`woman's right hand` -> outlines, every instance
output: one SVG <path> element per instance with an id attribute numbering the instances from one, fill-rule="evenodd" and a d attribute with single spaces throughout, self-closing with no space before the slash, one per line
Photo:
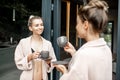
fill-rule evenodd
<path id="1" fill-rule="evenodd" d="M 72 55 L 76 52 L 76 50 L 73 45 L 69 42 L 68 42 L 66 46 L 65 45 L 64 50 Z"/>
<path id="2" fill-rule="evenodd" d="M 33 53 L 28 55 L 28 62 L 34 59 L 38 58 L 38 57 L 40 53 L 39 52 L 35 52 Z"/>

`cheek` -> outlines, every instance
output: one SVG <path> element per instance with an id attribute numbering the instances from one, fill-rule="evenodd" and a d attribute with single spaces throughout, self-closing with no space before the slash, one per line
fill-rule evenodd
<path id="1" fill-rule="evenodd" d="M 83 28 L 82 30 L 82 25 L 77 25 L 76 28 L 77 34 L 79 38 L 83 38 L 84 32 Z"/>
<path id="2" fill-rule="evenodd" d="M 44 26 L 41 26 L 40 30 L 43 32 L 44 30 Z"/>
<path id="3" fill-rule="evenodd" d="M 76 30 L 78 33 L 80 29 L 80 25 L 78 25 L 80 24 L 76 25 Z"/>
<path id="4" fill-rule="evenodd" d="M 80 29 L 78 24 L 76 27 L 76 31 L 78 36 L 80 35 Z"/>
<path id="5" fill-rule="evenodd" d="M 76 25 L 76 30 L 78 30 L 78 25 Z"/>
<path id="6" fill-rule="evenodd" d="M 42 26 L 43 31 L 44 30 L 44 26 Z"/>

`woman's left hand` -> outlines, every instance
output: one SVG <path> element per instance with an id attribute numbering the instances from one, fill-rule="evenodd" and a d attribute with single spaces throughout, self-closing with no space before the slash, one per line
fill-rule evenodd
<path id="1" fill-rule="evenodd" d="M 45 61 L 49 66 L 51 62 L 51 60 L 45 60 Z"/>
<path id="2" fill-rule="evenodd" d="M 62 72 L 62 74 L 63 74 L 68 72 L 66 67 L 63 65 L 54 65 L 58 71 Z"/>
<path id="3" fill-rule="evenodd" d="M 45 62 L 50 66 L 51 66 L 51 62 L 52 58 L 48 59 L 46 59 Z"/>

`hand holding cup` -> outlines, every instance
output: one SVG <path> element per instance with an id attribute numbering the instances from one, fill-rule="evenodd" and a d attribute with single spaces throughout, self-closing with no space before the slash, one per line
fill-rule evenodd
<path id="1" fill-rule="evenodd" d="M 40 58 L 44 59 L 48 59 L 49 57 L 49 51 L 41 51 L 39 57 Z"/>
<path id="2" fill-rule="evenodd" d="M 57 38 L 57 43 L 59 47 L 65 47 L 68 41 L 67 37 L 65 36 L 61 36 Z"/>
<path id="3" fill-rule="evenodd" d="M 73 45 L 69 42 L 68 42 L 66 46 L 65 45 L 64 50 L 72 55 L 77 52 L 76 51 L 76 50 Z"/>

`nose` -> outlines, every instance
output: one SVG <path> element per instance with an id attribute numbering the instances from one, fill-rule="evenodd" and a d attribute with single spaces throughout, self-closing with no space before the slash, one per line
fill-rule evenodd
<path id="1" fill-rule="evenodd" d="M 39 25 L 39 28 L 43 28 L 44 26 L 43 25 Z"/>
<path id="2" fill-rule="evenodd" d="M 41 26 L 40 24 L 39 29 L 44 29 L 44 26 Z"/>

